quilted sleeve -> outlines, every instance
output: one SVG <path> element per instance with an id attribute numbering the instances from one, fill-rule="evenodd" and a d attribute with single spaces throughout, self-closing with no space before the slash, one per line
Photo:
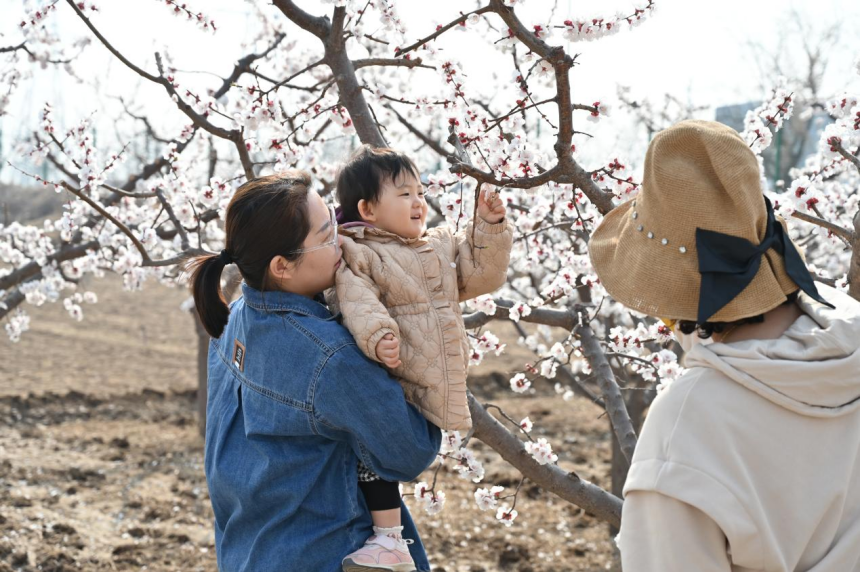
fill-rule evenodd
<path id="1" fill-rule="evenodd" d="M 380 300 L 380 290 L 373 276 L 375 253 L 370 249 L 344 238 L 344 262 L 336 272 L 335 288 L 337 301 L 336 306 L 343 315 L 343 323 L 354 337 L 359 348 L 370 359 L 379 362 L 376 353 L 376 345 L 386 335 L 390 333 L 399 338 L 400 334 L 398 326 Z"/>
<path id="2" fill-rule="evenodd" d="M 478 217 L 473 239 L 472 222 L 468 224 L 465 230 L 455 235 L 459 299 L 463 301 L 492 292 L 501 287 L 506 281 L 513 239 L 513 229 L 509 218 L 495 224 L 490 224 Z"/>

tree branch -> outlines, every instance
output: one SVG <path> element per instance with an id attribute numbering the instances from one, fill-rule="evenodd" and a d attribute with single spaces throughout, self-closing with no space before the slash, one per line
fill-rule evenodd
<path id="1" fill-rule="evenodd" d="M 836 150 L 839 154 L 849 161 L 860 171 L 860 161 L 856 154 L 852 154 L 847 150 L 844 147 L 841 142 L 835 141 L 831 144 Z"/>
<path id="2" fill-rule="evenodd" d="M 386 147 L 386 142 L 376 124 L 358 83 L 353 62 L 349 59 L 344 43 L 343 25 L 345 18 L 345 7 L 335 7 L 332 19 L 312 16 L 301 10 L 291 0 L 274 0 L 274 4 L 295 24 L 316 36 L 322 41 L 325 52 L 324 62 L 329 66 L 337 84 L 341 103 L 348 111 L 360 141 L 376 147 Z"/>
<path id="3" fill-rule="evenodd" d="M 456 173 L 460 173 L 471 177 L 482 183 L 486 183 L 501 187 L 525 189 L 528 189 L 540 186 L 554 180 L 559 175 L 561 171 L 557 165 L 539 175 L 532 177 L 498 179 L 491 173 L 486 172 L 471 165 L 454 162 L 450 168 L 451 172 Z"/>
<path id="4" fill-rule="evenodd" d="M 359 85 L 352 62 L 349 58 L 344 46 L 342 36 L 342 24 L 345 13 L 345 8 L 335 8 L 333 21 L 329 38 L 325 43 L 325 59 L 335 78 L 342 103 L 348 110 L 357 134 L 361 142 L 376 147 L 387 147 L 386 141 L 377 126 Z"/>
<path id="5" fill-rule="evenodd" d="M 580 321 L 574 332 L 580 339 L 582 352 L 590 364 L 592 371 L 596 374 L 598 383 L 601 389 L 614 432 L 627 461 L 631 463 L 637 440 L 636 434 L 614 375 L 605 355 L 588 323 L 584 310 L 579 310 Z"/>
<path id="6" fill-rule="evenodd" d="M 167 144 L 171 143 L 171 141 L 157 135 L 148 118 L 149 117 L 135 115 L 128 107 L 128 106 L 121 96 L 117 98 L 120 102 L 124 109 L 125 113 L 134 119 L 143 122 L 147 135 L 152 139 L 160 143 Z"/>
<path id="7" fill-rule="evenodd" d="M 164 167 L 169 165 L 169 161 L 161 156 L 154 161 L 144 166 L 141 172 L 130 176 L 126 182 L 121 188 L 123 191 L 130 192 L 135 189 L 137 182 L 146 180 L 159 172 Z M 181 154 L 193 140 L 197 132 L 197 126 L 187 140 L 178 142 L 176 149 L 177 154 Z"/>
<path id="8" fill-rule="evenodd" d="M 180 111 L 190 118 L 194 125 L 216 136 L 227 140 L 231 140 L 232 132 L 226 129 L 218 127 L 209 122 L 207 118 L 197 112 L 185 101 L 180 97 L 173 85 L 164 75 L 163 65 L 161 55 L 156 52 L 155 55 L 156 63 L 160 76 L 154 80 L 157 83 L 161 84 L 175 102 Z"/>
<path id="9" fill-rule="evenodd" d="M 309 14 L 298 7 L 290 0 L 273 0 L 273 4 L 288 18 L 301 28 L 311 33 L 324 42 L 327 40 L 331 29 L 331 25 L 327 17 L 316 17 Z"/>
<path id="10" fill-rule="evenodd" d="M 213 254 L 201 249 L 187 249 L 182 253 L 174 258 L 162 260 L 153 260 L 150 256 L 141 242 L 128 227 L 113 216 L 101 205 L 89 197 L 80 190 L 73 187 L 65 182 L 58 183 L 65 189 L 78 198 L 83 201 L 111 223 L 131 241 L 142 257 L 142 266 L 146 267 L 151 266 L 171 266 L 192 256 L 207 254 Z"/>
<path id="11" fill-rule="evenodd" d="M 149 198 L 153 198 L 157 196 L 157 192 L 130 192 L 104 183 L 100 185 L 100 186 L 114 193 L 116 193 L 125 197 L 143 199 Z"/>
<path id="12" fill-rule="evenodd" d="M 0 319 L 2 319 L 11 312 L 26 299 L 25 295 L 17 288 L 6 294 L 5 298 L 0 299 Z"/>
<path id="13" fill-rule="evenodd" d="M 64 165 L 62 161 L 49 152 L 48 151 L 46 158 L 59 170 L 70 179 L 76 181 L 78 178 L 77 174 L 72 172 L 71 170 Z M 38 132 L 34 131 L 33 136 L 39 147 L 48 146 L 48 143 L 44 142 L 39 136 Z M 56 138 L 51 133 L 51 138 L 56 142 Z M 65 151 L 60 144 L 61 151 L 65 154 Z M 76 163 L 74 165 L 80 169 L 80 165 Z"/>
<path id="14" fill-rule="evenodd" d="M 552 62 L 567 58 L 572 64 L 572 60 L 565 54 L 563 48 L 551 46 L 538 37 L 523 24 L 516 16 L 512 7 L 508 7 L 500 0 L 490 0 L 489 9 L 499 15 L 514 35 L 533 52 L 537 54 L 546 60 Z"/>
<path id="15" fill-rule="evenodd" d="M 819 226 L 828 230 L 845 240 L 850 244 L 853 244 L 855 240 L 855 233 L 845 228 L 825 220 L 799 211 L 794 211 L 791 216 L 800 220 Z"/>
<path id="16" fill-rule="evenodd" d="M 228 92 L 242 74 L 250 71 L 250 67 L 253 62 L 266 57 L 281 43 L 286 36 L 284 33 L 277 33 L 275 39 L 265 51 L 259 54 L 252 53 L 245 56 L 238 61 L 230 75 L 224 79 L 221 87 L 212 94 L 213 99 L 218 99 Z"/>
<path id="17" fill-rule="evenodd" d="M 576 161 L 571 158 L 570 163 L 567 169 L 554 180 L 562 184 L 571 184 L 582 191 L 585 195 L 595 206 L 601 214 L 605 215 L 611 211 L 614 207 L 612 194 L 601 189 L 592 179 L 589 173 L 579 165 Z"/>
<path id="18" fill-rule="evenodd" d="M 421 131 L 405 118 L 390 105 L 385 105 L 385 108 L 395 115 L 402 125 L 411 133 L 417 137 L 426 145 L 442 157 L 447 157 L 450 153 L 443 148 L 441 144 Z"/>
<path id="19" fill-rule="evenodd" d="M 190 246 L 188 234 L 186 230 L 181 224 L 172 207 L 161 189 L 156 189 L 155 194 L 161 203 L 170 220 L 173 224 L 180 236 L 182 250 L 189 250 Z"/>
<path id="20" fill-rule="evenodd" d="M 530 314 L 520 317 L 520 321 L 540 324 L 562 328 L 568 331 L 572 330 L 579 321 L 573 311 L 544 308 L 533 308 Z M 509 319 L 509 310 L 516 304 L 512 301 L 499 298 L 494 300 L 497 308 L 495 314 L 489 315 L 482 312 L 475 312 L 463 317 L 465 328 L 472 329 L 480 327 L 494 320 L 504 320 Z"/>
<path id="21" fill-rule="evenodd" d="M 525 477 L 544 489 L 580 507 L 597 518 L 616 527 L 620 527 L 622 500 L 599 487 L 578 477 L 575 473 L 568 473 L 556 465 L 541 465 L 526 451 L 522 441 L 513 435 L 480 404 L 470 393 L 468 399 L 473 424 L 474 436 L 496 451 Z"/>
<path id="22" fill-rule="evenodd" d="M 156 64 L 159 72 L 159 76 L 152 75 L 133 64 L 112 46 L 77 6 L 73 0 L 67 0 L 67 2 L 86 25 L 111 53 L 137 74 L 146 79 L 163 86 L 170 96 L 174 99 L 179 110 L 191 119 L 195 127 L 203 129 L 211 134 L 233 142 L 237 149 L 246 178 L 250 180 L 254 178 L 253 164 L 248 153 L 242 132 L 238 130 L 229 130 L 215 126 L 203 116 L 199 114 L 186 102 L 180 98 L 173 85 L 164 75 L 160 53 L 155 54 Z"/>
<path id="23" fill-rule="evenodd" d="M 85 243 L 64 247 L 46 257 L 46 265 L 56 262 L 58 263 L 84 256 L 89 250 L 97 250 L 101 247 L 97 240 L 93 240 Z M 4 276 L 0 276 L 0 290 L 4 290 L 22 283 L 35 276 L 40 273 L 41 265 L 34 261 L 26 264 L 20 267 L 14 271 Z"/>
<path id="24" fill-rule="evenodd" d="M 475 14 L 482 14 L 488 12 L 494 11 L 490 4 L 476 10 L 462 15 L 458 18 L 443 26 L 438 27 L 436 31 L 428 36 L 404 48 L 395 48 L 395 55 L 399 56 L 403 56 L 410 52 L 415 50 L 436 38 L 447 31 L 456 26 L 461 24 L 467 20 L 470 15 Z"/>
<path id="25" fill-rule="evenodd" d="M 569 71 L 574 62 L 560 47 L 551 47 L 525 28 L 516 17 L 512 9 L 506 6 L 499 0 L 491 0 L 489 5 L 479 10 L 496 12 L 509 27 L 512 33 L 529 48 L 543 57 L 553 65 L 556 77 L 557 93 L 553 99 L 558 106 L 560 125 L 555 146 L 555 150 L 558 161 L 556 165 L 536 176 L 530 177 L 498 179 L 493 172 L 486 172 L 473 166 L 465 152 L 458 152 L 448 156 L 451 172 L 470 176 L 478 182 L 503 187 L 526 189 L 537 187 L 551 181 L 563 184 L 571 184 L 582 191 L 604 216 L 613 209 L 613 195 L 600 189 L 588 173 L 571 156 L 572 124 L 572 105 L 570 97 Z M 460 143 L 453 131 L 449 141 L 456 146 Z"/>
<path id="26" fill-rule="evenodd" d="M 13 52 L 24 49 L 25 47 L 26 41 L 19 43 L 19 45 L 15 46 L 0 47 L 0 53 L 4 53 Z"/>
<path id="27" fill-rule="evenodd" d="M 149 73 L 138 67 L 131 62 L 110 44 L 106 39 L 91 22 L 87 16 L 79 9 L 74 0 L 65 0 L 69 4 L 75 12 L 90 30 L 110 52 L 128 67 L 139 75 L 155 83 L 162 83 L 161 79 Z"/>
<path id="28" fill-rule="evenodd" d="M 366 67 L 374 66 L 389 67 L 395 66 L 400 67 L 413 68 L 420 67 L 428 69 L 436 69 L 435 67 L 427 65 L 423 65 L 421 58 L 410 59 L 404 58 L 366 58 L 364 59 L 353 60 L 353 67 L 357 70 Z"/>
<path id="29" fill-rule="evenodd" d="M 860 238 L 853 241 L 852 248 L 852 254 L 847 275 L 849 286 L 848 294 L 860 302 Z M 854 231 L 856 237 L 860 237 L 860 209 L 853 219 Z"/>

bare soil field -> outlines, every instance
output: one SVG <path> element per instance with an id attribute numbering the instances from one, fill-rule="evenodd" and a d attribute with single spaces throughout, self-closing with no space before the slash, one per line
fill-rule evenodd
<path id="1" fill-rule="evenodd" d="M 196 385 L 196 337 L 191 316 L 179 309 L 186 292 L 148 284 L 142 293 L 124 293 L 115 277 L 83 285 L 99 295 L 99 304 L 84 307 L 84 321 L 74 322 L 58 304 L 32 309 L 31 329 L 18 344 L 0 341 L 0 571 L 216 571 L 212 514 L 203 471 L 203 444 L 197 428 L 194 397 Z M 514 572 L 593 571 L 614 569 L 613 544 L 607 526 L 526 480 L 517 501 L 518 518 L 509 529 L 495 520 L 495 513 L 479 511 L 472 496 L 476 488 L 502 485 L 512 492 L 519 481 L 518 473 L 481 442 L 470 445 L 487 470 L 482 484 L 463 480 L 445 466 L 439 474 L 438 488 L 447 494 L 446 508 L 434 517 L 424 513 L 408 498 L 435 570 L 447 572 Z M 470 374 L 470 387 L 481 400 L 501 406 L 514 420 L 529 416 L 535 423 L 535 434 L 549 438 L 562 466 L 608 489 L 610 450 L 608 424 L 598 407 L 579 397 L 567 402 L 555 395 L 550 383 L 538 383 L 533 394 L 515 395 L 507 380 L 533 356 L 516 343 L 516 333 L 510 325 L 498 323 L 489 328 L 509 344 L 502 357 L 491 356 Z M 432 481 L 433 467 L 421 479 Z"/>

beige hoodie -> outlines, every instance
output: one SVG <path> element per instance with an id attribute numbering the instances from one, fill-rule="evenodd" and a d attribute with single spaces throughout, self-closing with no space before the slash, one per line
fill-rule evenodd
<path id="1" fill-rule="evenodd" d="M 646 419 L 624 489 L 625 500 L 619 541 L 624 572 L 679 571 L 860 572 L 860 303 L 841 292 L 819 284 L 819 292 L 837 308 L 832 311 L 801 293 L 798 303 L 805 313 L 778 339 L 695 346 L 685 357 L 685 367 L 692 368 L 657 397 Z"/>

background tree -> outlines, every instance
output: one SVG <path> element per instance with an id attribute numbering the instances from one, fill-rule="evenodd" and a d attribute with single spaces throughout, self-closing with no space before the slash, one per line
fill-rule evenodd
<path id="1" fill-rule="evenodd" d="M 826 113 L 827 87 L 827 70 L 831 63 L 831 55 L 839 49 L 840 39 L 843 35 L 843 24 L 839 19 L 820 26 L 810 22 L 794 8 L 779 23 L 775 45 L 766 45 L 760 41 L 749 41 L 748 48 L 759 72 L 760 86 L 762 92 L 782 81 L 791 86 L 795 94 L 795 106 L 794 117 L 776 137 L 773 145 L 762 153 L 766 174 L 775 187 L 780 180 L 784 184 L 792 180 L 791 169 L 801 166 L 803 159 L 813 150 L 821 131 L 825 125 L 834 119 Z"/>

